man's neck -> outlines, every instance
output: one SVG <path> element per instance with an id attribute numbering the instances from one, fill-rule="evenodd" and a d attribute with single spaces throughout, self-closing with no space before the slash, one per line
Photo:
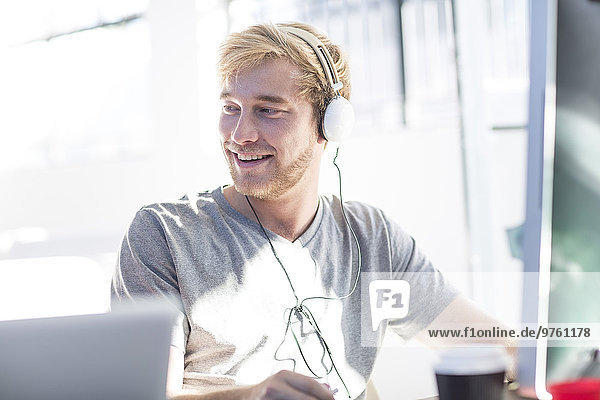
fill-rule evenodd
<path id="1" fill-rule="evenodd" d="M 268 200 L 264 200 L 252 197 L 248 197 L 263 227 L 272 231 L 292 242 L 302 235 L 308 228 L 312 222 L 316 214 L 318 206 L 318 194 L 316 186 L 313 190 L 296 193 L 291 191 L 276 199 Z M 245 197 L 236 190 L 234 186 L 229 186 L 224 189 L 224 196 L 231 206 L 239 212 L 252 220 L 257 220 Z"/>

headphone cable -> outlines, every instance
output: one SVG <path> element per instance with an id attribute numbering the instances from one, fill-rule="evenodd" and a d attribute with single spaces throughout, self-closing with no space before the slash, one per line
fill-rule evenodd
<path id="1" fill-rule="evenodd" d="M 272 252 L 283 271 L 289 284 L 296 301 L 295 306 L 285 311 L 289 311 L 288 321 L 282 343 L 279 345 L 275 355 L 275 360 L 285 361 L 286 359 L 278 359 L 276 355 L 283 343 L 290 327 L 290 319 L 293 312 L 298 312 L 308 317 L 309 322 L 314 328 L 325 350 L 329 356 L 332 362 L 332 366 L 327 370 L 328 375 L 334 368 L 350 399 L 349 390 L 333 361 L 333 358 L 329 347 L 325 341 L 314 317 L 307 306 L 302 307 L 305 301 L 318 299 L 325 300 L 342 300 L 351 296 L 356 290 L 362 268 L 362 256 L 359 242 L 356 234 L 348 220 L 345 209 L 342 192 L 342 180 L 341 171 L 336 161 L 339 154 L 339 146 L 338 146 L 333 160 L 333 164 L 336 168 L 338 175 L 340 205 L 343 218 L 355 242 L 357 250 L 357 273 L 352 288 L 348 294 L 340 297 L 314 296 L 305 298 L 300 301 L 287 271 L 279 257 L 270 238 L 248 196 L 245 195 L 246 200 L 270 246 Z M 293 335 L 301 355 L 310 371 L 317 377 L 321 378 L 312 371 L 303 353 L 295 334 L 292 329 Z M 295 371 L 296 360 L 293 359 L 289 359 L 293 362 Z M 314 326 L 311 321 L 314 321 Z"/>

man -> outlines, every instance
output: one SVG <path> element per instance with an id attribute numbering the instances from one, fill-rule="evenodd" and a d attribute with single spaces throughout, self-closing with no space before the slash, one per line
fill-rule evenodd
<path id="1" fill-rule="evenodd" d="M 414 240 L 377 209 L 354 201 L 342 205 L 337 197 L 318 195 L 319 168 L 327 142 L 322 125 L 323 113 L 336 92 L 348 99 L 350 95 L 349 65 L 340 48 L 310 26 L 302 24 L 264 24 L 230 35 L 221 46 L 219 61 L 222 108 L 219 127 L 223 151 L 235 184 L 184 198 L 177 202 L 153 204 L 138 211 L 122 243 L 113 283 L 113 303 L 141 296 L 166 296 L 180 311 L 179 323 L 174 331 L 169 374 L 169 392 L 172 397 L 207 399 L 331 399 L 337 389 L 336 398 L 362 398 L 383 336 L 388 325 L 405 338 L 412 337 L 428 325 L 461 319 L 471 308 L 466 299 L 458 295 L 415 246 Z M 361 324 L 370 311 L 361 309 L 361 298 L 368 274 L 389 279 L 408 279 L 411 284 L 411 310 L 404 320 L 383 322 L 375 332 L 361 332 Z M 295 27 L 316 36 L 328 48 L 341 84 L 332 89 L 324 66 L 306 40 L 293 33 Z M 484 320 L 485 316 L 476 312 L 469 317 Z"/>

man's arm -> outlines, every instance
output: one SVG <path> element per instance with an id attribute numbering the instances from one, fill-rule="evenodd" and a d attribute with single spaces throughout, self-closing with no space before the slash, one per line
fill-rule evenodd
<path id="1" fill-rule="evenodd" d="M 183 390 L 184 364 L 184 349 L 189 328 L 186 324 L 183 305 L 181 301 L 176 270 L 163 227 L 153 213 L 147 210 L 141 210 L 133 220 L 122 243 L 112 284 L 112 304 L 116 305 L 122 302 L 133 301 L 138 298 L 144 298 L 156 296 L 168 298 L 179 312 L 182 321 L 177 327 L 175 345 L 171 345 L 166 390 L 168 398 L 175 400 L 198 400 L 287 399 L 332 400 L 333 396 L 329 390 L 312 378 L 289 371 L 282 371 L 255 385 L 235 388 L 207 394 L 200 386 L 197 390 Z"/>
<path id="2" fill-rule="evenodd" d="M 492 317 L 484 311 L 475 303 L 463 295 L 459 294 L 429 325 L 415 336 L 420 341 L 430 347 L 442 347 L 468 344 L 469 343 L 478 343 L 499 344 L 504 346 L 511 358 L 511 365 L 506 372 L 509 379 L 514 379 L 517 353 L 517 340 L 513 338 L 485 338 L 485 340 L 474 338 L 461 338 L 443 337 L 439 335 L 436 337 L 432 337 L 429 332 L 434 330 L 463 329 L 469 327 L 473 327 L 476 329 L 491 329 L 495 327 L 502 329 L 509 329 L 505 324 Z"/>
<path id="3" fill-rule="evenodd" d="M 289 371 L 281 371 L 273 375 L 256 385 L 239 387 L 221 391 L 208 393 L 202 393 L 201 391 L 183 390 L 183 365 L 184 360 L 183 353 L 172 345 L 170 353 L 169 367 L 167 379 L 167 397 L 171 400 L 264 400 L 287 399 L 312 400 L 334 400 L 333 393 L 324 385 L 319 383 L 313 378 Z"/>

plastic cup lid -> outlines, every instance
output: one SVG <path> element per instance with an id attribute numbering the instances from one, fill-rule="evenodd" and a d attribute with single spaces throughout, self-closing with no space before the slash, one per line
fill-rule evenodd
<path id="1" fill-rule="evenodd" d="M 474 346 L 450 348 L 440 353 L 439 361 L 435 364 L 434 369 L 437 374 L 452 375 L 471 375 L 495 373 L 505 371 L 509 364 L 509 359 L 503 346 L 488 346 Z"/>

